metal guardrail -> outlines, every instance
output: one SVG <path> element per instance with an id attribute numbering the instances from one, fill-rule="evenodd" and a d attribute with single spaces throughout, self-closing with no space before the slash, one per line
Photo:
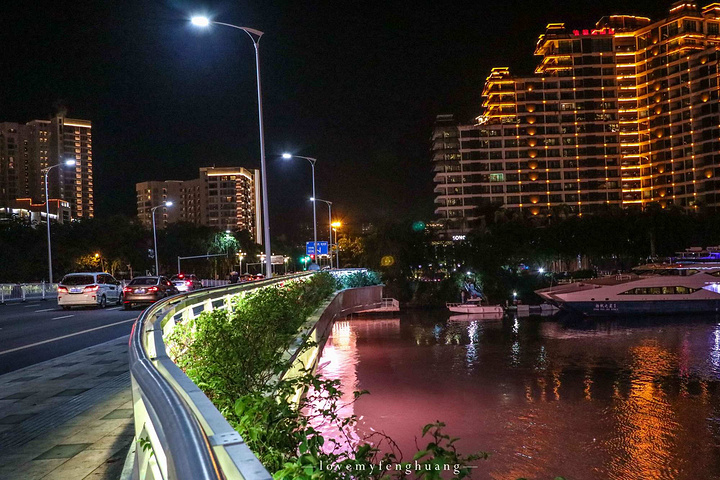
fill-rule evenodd
<path id="1" fill-rule="evenodd" d="M 43 283 L 4 284 L 0 284 L 0 304 L 11 302 L 23 302 L 31 300 L 41 300 L 52 298 L 57 298 L 57 283 L 49 284 L 42 282 Z"/>
<path id="2" fill-rule="evenodd" d="M 135 323 L 130 337 L 129 350 L 135 425 L 135 439 L 139 443 L 134 453 L 133 479 L 224 480 L 271 480 L 271 476 L 213 404 L 204 394 L 168 357 L 162 335 L 169 333 L 177 323 L 189 320 L 208 310 L 228 307 L 230 298 L 244 291 L 306 277 L 313 273 L 303 273 L 270 279 L 199 290 L 167 298 L 154 304 L 143 312 Z M 369 287 L 376 293 L 374 297 L 357 289 L 341 291 L 313 325 L 307 329 L 315 340 L 325 337 L 336 315 L 345 315 L 362 306 L 358 302 L 377 301 L 381 294 L 379 287 Z M 316 361 L 319 353 L 315 349 L 312 359 L 297 359 L 305 362 Z"/>

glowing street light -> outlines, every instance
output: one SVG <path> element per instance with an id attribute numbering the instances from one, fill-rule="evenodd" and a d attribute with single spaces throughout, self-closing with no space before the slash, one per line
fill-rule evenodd
<path id="1" fill-rule="evenodd" d="M 541 274 L 545 273 L 545 269 L 541 267 L 538 270 L 539 273 Z"/>
<path id="2" fill-rule="evenodd" d="M 288 153 L 283 153 L 281 158 L 288 160 L 294 158 L 298 158 L 307 160 L 311 164 L 312 174 L 312 198 L 316 198 L 315 183 L 315 164 L 317 159 L 310 157 L 295 155 Z M 316 208 L 316 204 L 313 200 L 313 218 L 314 242 L 314 246 L 313 250 L 315 259 L 319 258 L 318 257 L 317 244 L 317 227 Z"/>
<path id="3" fill-rule="evenodd" d="M 40 171 L 44 173 L 45 183 L 45 193 L 46 215 L 48 250 L 49 285 L 53 283 L 52 258 L 50 227 L 49 206 L 48 181 L 48 175 L 51 169 L 60 166 L 76 166 L 76 159 L 68 159 L 63 162 L 45 168 Z M 58 204 L 58 217 L 60 212 Z"/>
<path id="4" fill-rule="evenodd" d="M 159 277 L 159 256 L 157 246 L 156 229 L 155 216 L 155 212 L 158 208 L 165 207 L 169 207 L 173 205 L 173 201 L 167 201 L 162 204 L 151 208 L 152 222 L 153 228 L 154 246 L 155 268 L 155 272 Z"/>
<path id="5" fill-rule="evenodd" d="M 338 231 L 342 225 L 342 223 L 338 221 L 331 223 L 332 228 L 335 233 L 335 244 L 337 245 L 336 260 L 336 264 L 338 269 L 340 268 L 339 261 L 339 253 L 340 251 L 338 237 Z"/>
<path id="6" fill-rule="evenodd" d="M 209 26 L 210 22 L 208 18 L 207 17 L 199 16 L 195 16 L 191 18 L 191 23 L 196 26 L 205 27 Z"/>
<path id="7" fill-rule="evenodd" d="M 192 24 L 199 27 L 206 28 L 212 24 L 225 26 L 244 31 L 251 39 L 253 43 L 255 51 L 257 86 L 258 108 L 260 147 L 262 197 L 263 222 L 263 241 L 265 248 L 266 278 L 272 278 L 271 248 L 270 241 L 268 200 L 266 166 L 264 132 L 262 102 L 260 69 L 259 58 L 259 42 L 264 32 L 254 29 L 221 22 L 212 21 L 208 18 L 203 16 L 194 16 L 190 19 Z"/>

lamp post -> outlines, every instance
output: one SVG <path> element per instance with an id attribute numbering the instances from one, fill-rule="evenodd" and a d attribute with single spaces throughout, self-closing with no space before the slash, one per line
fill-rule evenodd
<path id="1" fill-rule="evenodd" d="M 332 212 L 331 214 L 332 206 L 332 202 L 312 197 L 310 200 L 314 202 L 318 201 L 327 204 L 328 208 L 329 235 L 328 253 L 329 257 L 330 266 L 332 269 L 332 250 L 331 252 L 333 242 L 332 239 Z"/>
<path id="2" fill-rule="evenodd" d="M 158 277 L 159 275 L 159 258 L 157 246 L 156 229 L 155 215 L 155 211 L 159 208 L 164 207 L 169 207 L 173 205 L 173 201 L 167 201 L 162 204 L 151 208 L 152 220 L 153 229 L 154 245 L 155 268 L 155 272 Z"/>
<path id="3" fill-rule="evenodd" d="M 239 258 L 239 275 L 243 275 L 242 268 L 242 261 L 244 257 L 244 252 L 238 252 L 237 254 Z"/>
<path id="4" fill-rule="evenodd" d="M 192 24 L 202 27 L 207 27 L 211 24 L 221 25 L 244 31 L 249 36 L 253 43 L 255 51 L 258 106 L 260 146 L 261 167 L 262 202 L 263 216 L 263 229 L 264 227 L 263 242 L 265 247 L 266 269 L 266 278 L 272 278 L 271 249 L 270 242 L 269 219 L 265 150 L 261 86 L 260 68 L 259 59 L 259 41 L 264 32 L 255 29 L 219 22 L 211 21 L 206 17 L 196 16 L 191 19 Z"/>
<path id="5" fill-rule="evenodd" d="M 338 236 L 338 229 L 342 226 L 341 222 L 337 221 L 339 222 L 334 222 L 330 225 L 332 226 L 334 231 L 335 231 L 335 242 L 337 246 L 336 261 L 338 270 L 340 268 L 339 259 L 339 252 L 340 252 Z"/>
<path id="6" fill-rule="evenodd" d="M 40 171 L 44 173 L 45 187 L 46 220 L 47 227 L 48 255 L 49 280 L 48 283 L 52 286 L 53 281 L 51 239 L 50 230 L 49 204 L 48 183 L 49 172 L 54 168 L 63 165 L 68 166 L 73 166 L 77 163 L 75 159 L 69 159 L 63 163 L 59 163 L 45 168 Z M 59 207 L 58 209 L 58 217 L 59 215 Z"/>
<path id="7" fill-rule="evenodd" d="M 315 185 L 315 164 L 317 160 L 312 157 L 294 155 L 287 153 L 283 153 L 282 156 L 283 159 L 287 159 L 298 158 L 307 160 L 311 164 L 312 170 L 312 198 L 316 198 Z M 313 248 L 316 261 L 319 257 L 317 249 L 317 230 L 316 207 L 315 202 L 313 202 L 313 214 L 314 248 Z"/>

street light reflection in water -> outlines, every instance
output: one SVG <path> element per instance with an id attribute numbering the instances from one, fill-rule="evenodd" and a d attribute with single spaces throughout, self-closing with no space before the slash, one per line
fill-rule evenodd
<path id="1" fill-rule="evenodd" d="M 553 478 L 559 475 L 587 480 L 620 480 L 720 478 L 720 387 L 720 324 L 715 317 L 572 322 L 563 324 L 553 320 L 528 319 L 495 321 L 448 321 L 446 311 L 415 311 L 401 314 L 400 319 L 362 319 L 337 323 L 322 355 L 320 373 L 327 377 L 341 379 L 347 400 L 352 401 L 353 390 L 370 390 L 345 412 L 361 419 L 352 434 L 355 441 L 375 431 L 383 431 L 396 441 L 409 460 L 418 446 L 425 446 L 420 434 L 423 425 L 439 420 L 446 422 L 449 435 L 462 437 L 457 446 L 464 454 L 482 450 L 492 453 L 489 460 L 479 461 L 473 479 Z"/>

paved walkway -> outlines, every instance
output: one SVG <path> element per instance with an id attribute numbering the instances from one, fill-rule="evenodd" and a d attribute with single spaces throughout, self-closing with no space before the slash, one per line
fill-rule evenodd
<path id="1" fill-rule="evenodd" d="M 133 415 L 128 366 L 128 336 L 117 339 L 0 376 L 0 480 L 12 480 L 55 479 L 60 480 L 119 479 L 126 454 L 133 440 Z"/>

